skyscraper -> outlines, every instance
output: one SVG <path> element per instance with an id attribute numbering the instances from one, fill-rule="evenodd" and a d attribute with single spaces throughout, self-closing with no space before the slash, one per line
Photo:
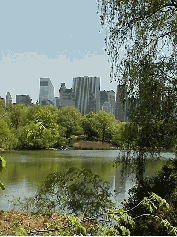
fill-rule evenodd
<path id="1" fill-rule="evenodd" d="M 75 106 L 75 98 L 72 88 L 71 89 L 67 89 L 65 85 L 65 83 L 61 83 L 61 86 L 59 90 L 60 98 L 60 107 L 69 106 Z"/>
<path id="2" fill-rule="evenodd" d="M 86 76 L 82 77 L 74 77 L 73 80 L 73 91 L 75 95 L 75 107 L 81 111 L 82 115 L 84 115 L 91 111 L 98 113 L 100 109 L 100 77 L 91 77 Z"/>
<path id="3" fill-rule="evenodd" d="M 12 97 L 10 92 L 7 92 L 6 99 L 6 105 L 14 103 L 13 102 Z"/>
<path id="4" fill-rule="evenodd" d="M 33 105 L 32 104 L 32 100 L 30 96 L 28 95 L 16 95 L 16 104 L 23 104 L 28 107 L 29 106 Z"/>
<path id="5" fill-rule="evenodd" d="M 103 110 L 109 113 L 111 113 L 115 115 L 115 92 L 112 90 L 102 90 L 104 91 L 100 91 L 100 110 Z"/>
<path id="6" fill-rule="evenodd" d="M 50 79 L 51 78 L 40 78 L 40 87 L 39 100 L 39 104 L 42 105 L 54 105 L 54 87 Z"/>

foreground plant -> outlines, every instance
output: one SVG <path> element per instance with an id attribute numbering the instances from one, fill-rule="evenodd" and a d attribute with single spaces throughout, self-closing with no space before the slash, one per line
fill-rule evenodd
<path id="1" fill-rule="evenodd" d="M 0 172 L 2 172 L 2 171 L 6 166 L 6 162 L 3 157 L 0 156 Z M 5 188 L 4 184 L 0 181 L 0 187 L 3 191 Z"/>
<path id="2" fill-rule="evenodd" d="M 152 227 L 152 231 L 155 227 L 162 235 L 177 235 L 177 226 L 175 225 L 169 220 L 167 215 L 170 215 L 171 211 L 171 207 L 167 201 L 156 194 L 152 192 L 148 197 L 144 197 L 142 201 L 132 208 L 128 210 L 112 208 L 105 213 L 93 216 L 92 218 L 86 216 L 82 217 L 73 216 L 65 214 L 63 217 L 65 219 L 65 223 L 62 227 L 58 224 L 57 219 L 52 218 L 52 222 L 46 220 L 44 224 L 45 224 L 46 229 L 37 229 L 28 231 L 23 229 L 23 231 L 27 231 L 28 235 L 35 234 L 40 234 L 47 235 L 54 232 L 60 235 L 98 235 L 105 236 L 130 235 L 134 233 L 134 229 L 138 230 L 144 228 L 143 235 L 149 235 L 150 231 L 148 228 Z M 136 214 L 136 209 L 138 209 L 141 208 L 145 211 L 143 213 L 135 215 L 136 216 L 131 215 L 132 211 Z M 15 223 L 16 230 L 22 227 Z M 49 217 L 55 214 L 49 213 Z M 100 220 L 100 215 L 102 217 Z"/>

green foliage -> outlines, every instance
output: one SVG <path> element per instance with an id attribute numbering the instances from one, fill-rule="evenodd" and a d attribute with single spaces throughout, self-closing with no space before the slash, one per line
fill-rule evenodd
<path id="1" fill-rule="evenodd" d="M 52 110 L 51 108 L 52 107 L 48 105 L 46 106 L 41 106 L 34 109 L 28 112 L 36 112 L 31 115 L 30 115 L 32 119 L 32 121 L 38 122 L 39 120 L 45 128 L 53 128 L 57 122 L 57 116 L 58 110 L 57 108 Z"/>
<path id="2" fill-rule="evenodd" d="M 125 128 L 127 123 L 123 122 L 120 122 L 116 121 L 115 123 L 114 130 L 112 134 L 112 137 L 111 142 L 114 146 L 119 147 L 119 149 L 127 148 L 129 143 L 127 138 L 126 140 L 125 137 Z M 131 141 L 131 145 L 133 143 L 132 139 Z"/>
<path id="3" fill-rule="evenodd" d="M 28 234 L 26 230 L 22 227 L 17 229 L 20 229 L 20 231 L 18 230 L 19 231 L 15 230 L 13 231 L 16 237 L 17 236 L 28 236 Z"/>
<path id="4" fill-rule="evenodd" d="M 169 204 L 163 199 L 155 193 L 151 193 L 148 197 L 144 197 L 138 204 L 131 209 L 127 211 L 123 209 L 111 209 L 106 212 L 108 213 L 102 213 L 103 219 L 99 219 L 99 223 L 94 221 L 89 227 L 85 225 L 87 220 L 91 219 L 87 217 L 83 218 L 79 218 L 75 216 L 65 215 L 65 226 L 61 227 L 56 223 L 45 223 L 45 225 L 49 230 L 45 233 L 50 233 L 50 230 L 54 231 L 57 230 L 57 234 L 66 236 L 69 235 L 83 235 L 106 236 L 111 236 L 134 235 L 152 235 L 157 233 L 159 235 L 177 235 L 177 228 L 167 219 L 159 211 L 161 210 L 169 212 Z M 145 206 L 147 210 L 140 215 L 135 214 L 134 217 L 129 214 L 132 210 L 136 210 L 139 206 Z M 22 226 L 21 231 L 16 231 L 17 227 L 16 225 L 13 233 L 20 235 L 26 235 L 26 231 Z M 152 225 L 155 231 L 158 228 L 158 232 L 153 232 Z M 145 231 L 141 233 L 142 225 Z M 141 231 L 140 232 L 134 232 L 136 229 Z M 143 223 L 141 221 L 143 217 Z M 38 232 L 36 229 L 36 233 Z"/>
<path id="5" fill-rule="evenodd" d="M 6 162 L 3 157 L 0 156 L 0 172 L 2 172 L 2 171 L 6 166 Z M 3 191 L 5 188 L 4 184 L 0 181 L 0 187 Z"/>
<path id="6" fill-rule="evenodd" d="M 118 136 L 118 141 L 121 141 L 122 146 L 120 147 L 128 150 L 149 152 L 153 153 L 156 152 L 160 152 L 162 148 L 167 150 L 172 148 L 175 146 L 177 137 L 176 134 L 177 125 L 176 122 L 171 123 L 167 123 L 163 120 L 152 120 L 142 123 L 144 124 L 140 124 L 137 122 L 128 122 L 122 126 L 122 130 L 114 136 L 114 141 Z"/>
<path id="7" fill-rule="evenodd" d="M 85 237 L 86 233 L 86 229 L 82 224 L 80 219 L 76 217 L 72 216 L 69 216 L 69 223 L 67 224 L 71 224 L 73 228 L 77 235 L 84 235 Z"/>
<path id="8" fill-rule="evenodd" d="M 94 118 L 96 114 L 92 111 L 91 111 L 84 116 L 87 118 Z"/>
<path id="9" fill-rule="evenodd" d="M 6 110 L 10 119 L 11 123 L 11 126 L 15 128 L 17 130 L 19 126 L 24 126 L 27 122 L 27 113 L 28 109 L 25 105 L 21 104 L 16 104 L 18 105 L 9 105 Z"/>
<path id="10" fill-rule="evenodd" d="M 12 149 L 12 148 L 23 149 L 41 149 L 46 148 L 51 146 L 54 147 L 59 147 L 66 144 L 65 132 L 65 128 L 57 124 L 57 117 L 58 109 L 53 107 L 53 109 L 49 106 L 32 106 L 28 108 L 22 105 L 13 106 L 15 105 L 8 105 L 7 110 L 9 117 L 12 122 L 12 128 L 8 128 L 8 126 L 3 125 L 5 135 L 3 136 L 2 143 L 2 147 Z"/>
<path id="11" fill-rule="evenodd" d="M 94 116 L 96 117 L 94 117 L 97 123 L 97 127 L 99 136 L 103 142 L 105 141 L 110 142 L 110 141 L 112 138 L 113 130 L 114 132 L 115 116 L 113 114 L 109 113 L 105 112 L 107 111 L 101 111 L 101 110 Z"/>
<path id="12" fill-rule="evenodd" d="M 79 110 L 72 106 L 65 106 L 67 107 L 62 107 L 58 112 L 58 114 L 57 123 L 63 127 L 66 128 L 66 138 L 70 138 L 71 135 L 78 135 L 83 134 L 83 130 L 81 125 L 82 115 L 79 111 Z"/>
<path id="13" fill-rule="evenodd" d="M 0 146 L 3 147 L 4 147 L 4 146 L 6 143 L 5 139 L 9 136 L 10 136 L 11 132 L 10 134 L 10 130 L 7 123 L 1 118 L 0 119 Z"/>
<path id="14" fill-rule="evenodd" d="M 124 0 L 120 1 L 112 0 L 97 0 L 98 4 L 98 13 L 100 16 L 101 25 L 106 27 L 107 33 L 105 40 L 106 45 L 105 49 L 109 58 L 111 66 L 111 70 L 110 74 L 111 80 L 116 80 L 120 86 L 119 92 L 122 103 L 125 101 L 126 96 L 128 96 L 128 102 L 130 113 L 130 118 L 129 129 L 133 132 L 127 136 L 135 143 L 129 148 L 143 149 L 147 148 L 156 151 L 156 147 L 163 147 L 167 149 L 175 144 L 177 139 L 176 124 L 177 119 L 176 115 L 177 111 L 176 107 L 177 89 L 176 91 L 177 79 L 176 68 L 177 62 L 176 58 L 177 38 L 177 12 L 176 1 L 160 0 L 153 1 L 135 0 Z M 137 125 L 139 131 L 134 134 L 133 131 Z M 125 53 L 122 55 L 122 49 Z"/>
<path id="15" fill-rule="evenodd" d="M 94 118 L 95 117 L 89 117 L 86 115 L 82 120 L 82 127 L 84 131 L 84 133 L 87 137 L 88 140 L 93 140 L 94 138 L 98 138 L 98 133 L 97 128 L 98 124 Z"/>
<path id="16" fill-rule="evenodd" d="M 27 131 L 26 140 L 26 146 L 35 148 L 40 149 L 44 148 L 53 147 L 66 144 L 65 143 L 65 141 L 64 137 L 65 133 L 63 129 L 57 124 L 55 124 L 55 128 L 53 125 L 53 128 L 48 127 L 48 128 L 43 125 L 42 122 L 38 122 L 36 123 L 30 123 L 27 128 L 26 131 Z"/>
<path id="17" fill-rule="evenodd" d="M 32 148 L 36 149 L 40 149 L 48 147 L 51 144 L 49 144 L 51 136 L 50 130 L 46 129 L 42 125 L 42 123 L 38 122 L 39 123 L 35 123 L 32 122 L 25 127 L 25 130 L 23 126 L 21 129 L 19 128 L 18 138 L 19 144 L 18 142 L 18 147 L 22 148 L 26 148 L 28 149 Z"/>
<path id="18" fill-rule="evenodd" d="M 102 140 L 103 143 L 105 141 L 111 143 L 118 146 L 121 144 L 122 144 L 122 138 L 121 134 L 123 129 L 122 128 L 121 124 L 118 123 L 118 121 L 116 121 L 114 115 L 105 111 L 99 111 L 97 114 L 90 112 L 83 117 L 82 121 L 82 125 L 84 132 L 84 133 L 87 137 L 87 140 Z"/>
<path id="19" fill-rule="evenodd" d="M 105 198 L 105 196 L 100 196 L 100 189 L 95 197 L 101 201 L 100 202 L 95 213 L 91 208 L 94 202 L 90 203 L 92 205 L 86 207 L 85 218 L 93 214 L 97 214 L 95 217 L 103 216 L 102 220 L 98 218 L 98 223 L 90 226 L 90 230 L 88 233 L 84 224 L 86 220 L 82 220 L 75 216 L 65 215 L 67 220 L 67 225 L 59 230 L 58 234 L 63 236 L 74 235 L 92 235 L 101 236 L 144 235 L 173 235 L 177 236 L 177 229 L 175 220 L 169 218 L 168 214 L 171 212 L 171 205 L 164 199 L 155 193 L 151 192 L 135 205 L 126 211 L 123 209 L 117 209 L 110 201 L 107 206 L 102 206 L 100 212 L 99 211 L 100 205 L 105 205 L 101 203 Z M 97 186 L 93 180 L 97 181 L 97 177 L 92 175 L 90 171 L 89 172 L 83 169 L 78 170 L 74 168 L 70 168 L 67 172 L 50 174 L 46 179 L 43 186 L 39 189 L 38 193 L 35 197 L 26 199 L 24 204 L 20 199 L 16 200 L 25 208 L 29 208 L 29 205 L 38 209 L 37 211 L 47 212 L 53 209 L 55 213 L 56 202 L 60 203 L 62 206 L 66 204 L 69 207 L 73 208 L 73 212 L 74 212 L 81 216 L 81 206 L 83 205 L 82 200 L 86 198 L 88 199 L 88 194 L 90 193 L 89 184 L 92 184 L 97 191 Z M 58 229 L 58 225 L 56 224 L 44 223 L 49 228 Z M 83 191 L 83 193 L 76 198 L 77 193 Z M 79 207 L 77 200 L 82 203 Z M 87 186 L 88 192 L 83 188 Z M 66 198 L 63 203 L 61 199 L 63 199 Z M 75 206 L 79 210 L 74 210 Z M 104 212 L 108 207 L 111 208 Z M 90 198 L 94 196 L 93 192 Z M 85 186 L 83 184 L 84 181 Z"/>
<path id="20" fill-rule="evenodd" d="M 3 157 L 0 156 L 0 172 L 2 172 L 2 171 L 6 166 L 6 162 Z"/>
<path id="21" fill-rule="evenodd" d="M 50 210 L 57 210 L 55 209 L 63 210 L 67 210 L 79 215 L 79 214 L 90 215 L 97 214 L 101 212 L 112 205 L 112 203 L 109 198 L 111 194 L 110 194 L 109 190 L 110 186 L 106 181 L 101 186 L 101 181 L 97 175 L 92 174 L 92 172 L 88 170 L 84 169 L 78 169 L 73 167 L 63 173 L 58 173 L 50 174 L 46 179 L 44 183 L 37 193 L 35 197 L 37 201 L 36 206 L 40 207 L 41 204 L 48 208 Z"/>
<path id="22" fill-rule="evenodd" d="M 166 200 L 161 198 L 161 197 L 154 193 L 152 193 L 149 198 L 145 197 L 144 196 L 144 201 L 143 199 L 142 205 L 146 207 L 151 213 L 157 210 L 158 207 L 157 206 L 156 204 L 155 206 L 155 201 L 158 202 L 158 205 L 160 207 L 165 204 L 165 205 L 168 211 L 169 209 L 169 205 L 166 201 Z"/>
<path id="23" fill-rule="evenodd" d="M 109 188 L 110 190 L 110 184 L 107 182 L 103 182 L 98 176 L 93 174 L 90 170 L 82 169 L 78 169 L 73 167 L 64 172 L 60 172 L 48 175 L 43 184 L 38 190 L 34 197 L 26 198 L 22 201 L 20 197 L 13 200 L 13 205 L 20 206 L 21 209 L 31 211 L 35 211 L 50 212 L 52 211 L 69 212 L 73 213 L 77 215 L 92 216 L 92 215 L 102 213 L 113 205 L 113 203 L 110 199 L 111 194 Z"/>
<path id="24" fill-rule="evenodd" d="M 160 172 L 156 176 L 149 178 L 150 177 L 143 178 L 143 180 L 134 187 L 129 190 L 129 197 L 127 202 L 123 204 L 125 209 L 130 209 L 129 213 L 134 219 L 137 215 L 142 218 L 136 219 L 136 226 L 140 226 L 142 228 L 137 228 L 133 231 L 133 235 L 150 235 L 154 234 L 159 235 L 163 232 L 163 235 L 170 235 L 169 231 L 173 231 L 173 235 L 176 231 L 172 227 L 177 226 L 176 212 L 177 208 L 176 190 L 177 184 L 177 160 L 175 159 L 167 162 L 162 168 Z M 170 223 L 171 227 L 167 230 L 167 228 L 164 228 L 164 223 L 166 223 L 165 219 Z M 149 198 L 143 198 L 148 196 L 149 192 L 151 194 Z M 142 205 L 138 205 L 141 201 Z M 145 212 L 148 215 L 144 215 Z M 134 208 L 136 205 L 136 209 Z M 144 218 L 148 218 L 147 220 Z"/>
<path id="25" fill-rule="evenodd" d="M 146 228 L 149 223 L 153 223 L 154 230 L 159 225 L 159 230 L 158 235 L 177 235 L 177 227 L 175 227 L 166 219 L 161 215 L 155 215 L 157 211 L 159 211 L 163 205 L 163 210 L 169 211 L 169 204 L 163 199 L 155 193 L 151 193 L 149 197 L 144 197 L 144 199 L 131 209 L 127 211 L 120 209 L 109 210 L 106 215 L 106 220 L 103 219 L 103 224 L 98 224 L 93 228 L 95 232 L 93 233 L 96 235 L 107 236 L 112 235 L 110 236 L 125 235 L 154 235 L 156 232 L 150 229 L 146 232 Z M 145 212 L 138 216 L 136 212 L 137 207 L 142 207 L 140 206 L 144 206 L 147 208 Z M 143 227 L 144 232 L 142 232 L 141 227 L 142 223 L 138 221 L 140 221 L 142 217 L 144 217 L 143 222 Z M 135 216 L 132 216 L 129 214 L 133 209 L 135 213 Z M 146 214 L 146 211 L 151 212 Z M 137 232 L 134 231 L 137 230 Z"/>

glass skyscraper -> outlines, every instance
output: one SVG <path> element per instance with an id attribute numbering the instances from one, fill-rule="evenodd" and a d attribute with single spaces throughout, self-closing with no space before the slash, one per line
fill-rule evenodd
<path id="1" fill-rule="evenodd" d="M 40 78 L 40 85 L 39 100 L 39 104 L 42 105 L 54 105 L 54 87 L 50 79 L 51 78 Z"/>
<path id="2" fill-rule="evenodd" d="M 86 76 L 82 77 L 74 77 L 73 80 L 73 90 L 75 97 L 75 107 L 84 115 L 91 111 L 98 113 L 100 109 L 100 77 L 91 77 Z"/>

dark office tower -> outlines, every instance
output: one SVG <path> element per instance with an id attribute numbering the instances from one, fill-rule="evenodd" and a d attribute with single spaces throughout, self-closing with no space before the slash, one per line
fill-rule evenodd
<path id="1" fill-rule="evenodd" d="M 105 112 L 111 113 L 115 115 L 115 92 L 112 90 L 103 90 L 105 91 L 100 91 L 100 110 L 107 111 Z"/>
<path id="2" fill-rule="evenodd" d="M 119 95 L 118 88 L 120 87 L 119 85 L 117 86 L 116 101 L 115 112 L 115 116 L 116 120 L 120 120 L 122 122 L 128 122 L 129 118 L 129 111 L 128 98 L 126 93 L 126 95 L 125 106 L 123 110 L 123 106 L 120 100 Z"/>
<path id="3" fill-rule="evenodd" d="M 108 94 L 106 90 L 102 90 L 104 91 L 100 91 L 100 110 L 102 110 L 102 107 L 105 101 L 108 101 Z"/>
<path id="4" fill-rule="evenodd" d="M 32 100 L 30 96 L 28 95 L 16 95 L 16 104 L 23 104 L 28 107 L 31 106 L 32 106 Z"/>
<path id="5" fill-rule="evenodd" d="M 98 113 L 100 109 L 100 77 L 91 77 L 86 76 L 82 77 L 74 77 L 73 80 L 73 91 L 75 95 L 75 107 L 84 115 L 91 111 Z"/>

